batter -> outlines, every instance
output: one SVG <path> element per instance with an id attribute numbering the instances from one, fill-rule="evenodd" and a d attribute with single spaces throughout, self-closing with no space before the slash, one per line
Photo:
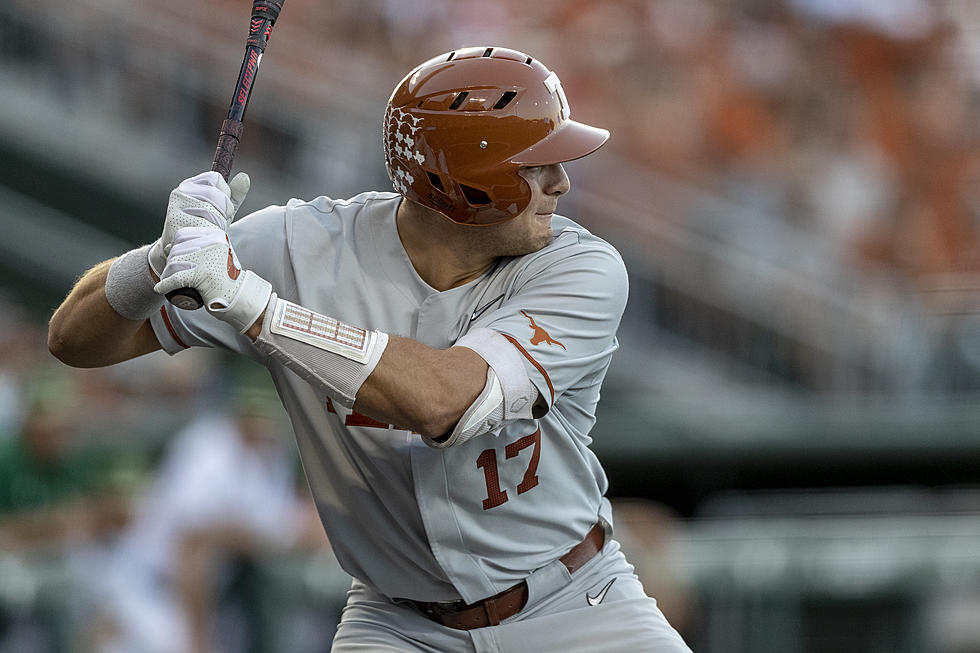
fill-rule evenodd
<path id="1" fill-rule="evenodd" d="M 333 646 L 333 651 L 689 651 L 647 595 L 614 540 L 606 477 L 589 444 L 601 384 L 617 344 L 615 335 L 627 299 L 628 279 L 621 257 L 611 245 L 554 211 L 570 183 L 560 163 L 592 153 L 608 139 L 608 132 L 573 121 L 558 76 L 526 53 L 482 46 L 439 55 L 410 72 L 391 95 L 384 119 L 384 158 L 396 192 L 368 192 L 344 201 L 324 197 L 269 207 L 231 223 L 250 183 L 242 173 L 227 183 L 212 171 L 186 180 L 173 192 L 161 239 L 87 272 L 51 320 L 50 347 L 64 362 L 81 366 L 110 364 L 162 348 L 172 355 L 191 347 L 221 347 L 266 364 L 290 417 L 314 498 L 339 562 L 355 579 Z M 183 287 L 198 290 L 206 308 L 186 311 L 160 297 Z"/>

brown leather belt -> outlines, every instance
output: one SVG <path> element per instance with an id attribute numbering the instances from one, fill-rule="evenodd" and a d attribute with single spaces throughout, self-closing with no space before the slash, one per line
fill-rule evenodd
<path id="1" fill-rule="evenodd" d="M 472 604 L 466 604 L 461 600 L 452 603 L 444 602 L 425 602 L 406 599 L 398 599 L 411 603 L 430 619 L 454 629 L 468 630 L 497 625 L 503 620 L 516 614 L 526 605 L 528 598 L 528 586 L 526 581 L 522 581 L 507 590 Z M 580 543 L 559 559 L 572 574 L 594 557 L 604 546 L 605 534 L 601 523 L 597 523 Z"/>

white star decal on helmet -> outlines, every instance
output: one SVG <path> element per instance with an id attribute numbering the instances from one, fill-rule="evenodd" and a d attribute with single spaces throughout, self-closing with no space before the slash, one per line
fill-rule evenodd
<path id="1" fill-rule="evenodd" d="M 405 112 L 399 108 L 391 107 L 386 117 L 385 144 L 387 150 L 393 152 L 397 157 L 408 160 L 413 159 L 421 165 L 424 161 L 424 156 L 419 152 L 415 150 L 416 141 L 414 135 L 422 128 L 416 126 L 420 119 Z M 395 142 L 391 142 L 392 138 Z"/>

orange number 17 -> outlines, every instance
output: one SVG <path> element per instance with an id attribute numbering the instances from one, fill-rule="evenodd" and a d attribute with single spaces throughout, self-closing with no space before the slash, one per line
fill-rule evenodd
<path id="1" fill-rule="evenodd" d="M 523 437 L 507 445 L 505 451 L 507 459 L 517 457 L 518 453 L 529 446 L 533 446 L 530 459 L 522 481 L 517 487 L 517 493 L 521 494 L 538 485 L 539 480 L 536 472 L 540 457 L 541 434 L 539 429 L 532 434 Z M 481 502 L 485 511 L 503 504 L 508 500 L 507 490 L 500 489 L 496 450 L 492 448 L 482 451 L 477 460 L 477 468 L 483 469 L 487 490 L 487 498 Z"/>

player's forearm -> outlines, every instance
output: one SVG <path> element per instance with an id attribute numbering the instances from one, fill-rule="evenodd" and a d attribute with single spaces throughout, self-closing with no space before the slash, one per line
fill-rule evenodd
<path id="1" fill-rule="evenodd" d="M 114 364 L 159 349 L 159 345 L 148 322 L 144 320 L 136 321 L 127 319 L 117 313 L 109 304 L 105 294 L 106 275 L 113 260 L 109 260 L 95 266 L 80 279 L 63 302 L 54 313 L 49 323 L 48 346 L 52 354 L 63 362 L 74 367 L 96 367 Z"/>
<path id="2" fill-rule="evenodd" d="M 332 400 L 372 418 L 434 438 L 449 433 L 486 385 L 488 365 L 478 353 L 466 348 L 435 349 L 413 340 L 346 324 L 274 296 L 264 313 L 242 332 L 253 338 L 258 350 L 287 367 L 327 394 Z"/>
<path id="3" fill-rule="evenodd" d="M 488 364 L 473 351 L 465 348 L 435 349 L 413 340 L 390 336 L 388 344 L 377 366 L 361 387 L 356 396 L 355 407 L 358 412 L 378 420 L 436 438 L 452 431 L 461 416 L 480 393 L 486 381 Z"/>

